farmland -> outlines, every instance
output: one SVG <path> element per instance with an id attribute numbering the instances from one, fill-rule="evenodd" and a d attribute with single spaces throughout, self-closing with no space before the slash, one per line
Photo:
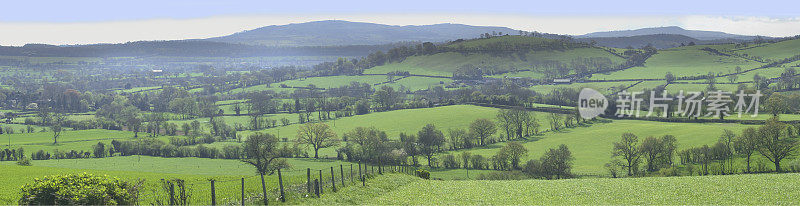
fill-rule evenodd
<path id="1" fill-rule="evenodd" d="M 0 205 L 25 203 L 23 186 L 50 187 L 46 184 L 31 185 L 47 176 L 85 173 L 115 177 L 130 183 L 142 182 L 135 200 L 142 205 L 169 204 L 168 189 L 186 183 L 187 204 L 264 204 L 326 205 L 339 204 L 417 205 L 526 204 L 800 204 L 800 137 L 800 80 L 797 37 L 723 41 L 671 42 L 675 46 L 658 49 L 652 46 L 614 48 L 574 36 L 525 32 L 501 34 L 490 30 L 469 38 L 376 45 L 334 45 L 276 48 L 248 44 L 254 42 L 285 42 L 273 39 L 248 42 L 179 41 L 133 42 L 121 44 L 3 47 L 0 52 L 26 54 L 0 56 L 0 169 L 5 176 L 0 181 Z M 587 117 L 580 96 L 584 88 L 594 89 L 608 101 Z M 735 91 L 745 90 L 752 109 L 738 117 Z M 686 116 L 686 106 L 697 104 L 702 115 L 726 109 L 731 116 Z M 665 89 L 673 101 L 660 105 L 648 92 Z M 732 93 L 730 101 L 715 101 L 710 94 L 719 90 Z M 703 92 L 699 100 L 685 101 L 677 92 Z M 318 199 L 311 186 L 316 180 L 324 191 Z M 623 91 L 648 93 L 629 100 Z M 639 106 L 639 115 L 616 115 Z M 292 33 L 284 38 L 294 41 L 305 38 Z M 645 117 L 651 110 L 666 117 Z M 649 107 L 662 105 L 671 108 L 659 110 Z M 133 47 L 137 51 L 115 53 Z M 103 50 L 110 54 L 92 55 Z M 345 25 L 353 22 L 331 21 Z"/>
<path id="2" fill-rule="evenodd" d="M 376 204 L 381 205 L 448 204 L 548 204 L 556 202 L 563 204 L 667 204 L 671 205 L 686 204 L 798 204 L 798 174 L 765 174 L 763 175 L 746 175 L 687 177 L 630 178 L 622 179 L 578 179 L 545 181 L 541 180 L 477 181 L 437 181 L 415 180 L 400 176 L 390 176 L 378 178 L 381 182 L 368 189 L 348 188 L 340 194 L 327 195 L 311 204 Z M 392 185 L 402 185 L 396 189 Z"/>

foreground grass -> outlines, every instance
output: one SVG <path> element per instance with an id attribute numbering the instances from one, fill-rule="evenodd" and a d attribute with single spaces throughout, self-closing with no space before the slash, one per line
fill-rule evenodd
<path id="1" fill-rule="evenodd" d="M 185 180 L 187 184 L 190 204 L 207 205 L 211 203 L 210 196 L 210 179 L 216 179 L 216 187 L 217 201 L 222 204 L 238 202 L 241 194 L 241 178 L 245 178 L 245 197 L 252 197 L 261 196 L 261 185 L 260 178 L 256 176 L 255 169 L 236 160 L 227 160 L 196 158 L 165 158 L 141 156 L 107 158 L 68 160 L 53 160 L 33 161 L 33 166 L 19 166 L 10 161 L 0 162 L 0 172 L 3 176 L 0 180 L 0 205 L 16 204 L 20 196 L 20 187 L 33 182 L 35 178 L 40 178 L 50 175 L 78 173 L 89 173 L 101 175 L 107 175 L 134 182 L 140 180 L 144 180 L 143 187 L 140 191 L 140 204 L 146 205 L 153 204 L 158 200 L 165 201 L 165 191 L 161 188 L 160 180 L 179 178 Z M 330 180 L 329 168 L 334 167 L 336 171 L 337 182 L 340 177 L 339 165 L 344 165 L 344 174 L 349 175 L 350 163 L 332 160 L 296 159 L 287 159 L 292 168 L 282 170 L 284 185 L 288 188 L 296 188 L 306 183 L 306 168 L 311 168 L 313 177 L 319 178 L 318 170 L 322 170 L 323 180 Z M 271 197 L 277 197 L 278 180 L 277 173 L 264 177 Z M 295 189 L 288 196 L 295 199 L 303 195 Z M 303 186 L 299 191 L 305 191 Z"/>
<path id="2" fill-rule="evenodd" d="M 368 192 L 351 192 L 356 197 L 349 197 L 347 192 L 324 197 L 319 201 L 312 204 L 370 204 L 393 205 L 449 204 L 458 205 L 492 204 L 503 205 L 576 204 L 661 204 L 671 205 L 694 204 L 770 204 L 795 205 L 800 204 L 800 174 L 759 174 L 752 175 L 705 176 L 701 177 L 666 177 L 611 179 L 606 178 L 590 179 L 495 181 L 445 181 L 423 180 L 413 181 L 399 188 L 376 195 L 363 195 Z M 398 177 L 390 181 L 402 181 Z"/>

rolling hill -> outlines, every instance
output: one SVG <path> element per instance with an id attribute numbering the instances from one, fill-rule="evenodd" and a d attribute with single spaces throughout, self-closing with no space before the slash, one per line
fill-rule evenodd
<path id="1" fill-rule="evenodd" d="M 336 20 L 327 20 L 293 24 L 268 26 L 241 32 L 226 36 L 210 38 L 205 40 L 232 43 L 271 46 L 322 46 L 345 45 L 367 45 L 384 44 L 407 41 L 416 42 L 440 42 L 465 38 L 476 38 L 485 33 L 501 32 L 505 34 L 515 34 L 519 31 L 504 27 L 473 26 L 460 24 L 446 24 L 397 26 L 371 23 L 355 22 Z"/>
<path id="2" fill-rule="evenodd" d="M 751 36 L 732 34 L 715 31 L 688 30 L 675 26 L 670 26 L 668 27 L 664 27 L 644 28 L 632 30 L 611 31 L 595 32 L 577 36 L 577 38 L 611 37 L 625 37 L 645 35 L 664 34 L 671 34 L 682 35 L 701 40 L 735 39 L 744 40 L 750 40 L 758 38 L 757 36 Z"/>

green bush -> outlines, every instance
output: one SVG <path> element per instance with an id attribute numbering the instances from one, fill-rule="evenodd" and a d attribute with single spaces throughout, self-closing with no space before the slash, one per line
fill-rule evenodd
<path id="1" fill-rule="evenodd" d="M 425 170 L 419 169 L 415 171 L 415 175 L 421 178 L 426 179 L 430 179 L 430 172 L 429 172 Z"/>
<path id="2" fill-rule="evenodd" d="M 42 179 L 35 179 L 34 183 L 26 185 L 22 187 L 22 197 L 19 201 L 19 205 L 135 205 L 138 198 L 138 189 L 142 182 L 134 184 L 111 177 L 83 173 L 81 174 L 74 174 L 47 176 Z"/>
<path id="3" fill-rule="evenodd" d="M 16 162 L 17 165 L 24 166 L 30 166 L 32 165 L 30 159 L 29 159 L 25 157 L 21 158 Z"/>

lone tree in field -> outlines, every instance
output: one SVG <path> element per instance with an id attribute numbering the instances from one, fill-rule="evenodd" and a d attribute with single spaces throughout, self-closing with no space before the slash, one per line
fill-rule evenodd
<path id="1" fill-rule="evenodd" d="M 321 123 L 307 123 L 299 127 L 297 136 L 298 140 L 298 143 L 303 144 L 310 145 L 314 150 L 314 158 L 318 158 L 318 149 L 325 148 L 335 146 L 337 142 L 335 142 L 336 134 L 331 130 L 327 124 Z"/>
<path id="2" fill-rule="evenodd" d="M 495 133 L 496 133 L 497 129 L 494 122 L 488 119 L 482 118 L 478 119 L 477 119 L 471 123 L 470 128 L 470 133 L 471 133 L 478 137 L 480 141 L 479 144 L 482 146 L 484 146 L 486 142 L 486 139 L 490 137 Z"/>
<path id="3" fill-rule="evenodd" d="M 267 204 L 267 193 L 264 179 L 264 175 L 271 174 L 276 170 L 287 165 L 284 159 L 279 159 L 279 153 L 277 149 L 278 138 L 271 134 L 267 134 L 256 132 L 248 137 L 244 145 L 246 157 L 247 158 L 240 160 L 255 167 L 258 173 L 261 177 L 262 189 L 264 197 L 264 203 Z"/>
<path id="4" fill-rule="evenodd" d="M 637 169 L 638 171 L 638 165 L 640 160 L 641 154 L 637 146 L 638 142 L 638 137 L 631 133 L 623 133 L 622 138 L 620 142 L 614 142 L 613 153 L 613 157 L 622 157 L 625 161 L 621 166 L 628 169 L 628 176 L 632 176 Z"/>
<path id="5" fill-rule="evenodd" d="M 65 121 L 67 116 L 65 114 L 56 112 L 52 116 L 52 118 L 50 124 L 51 131 L 53 132 L 53 136 L 54 142 L 53 144 L 57 144 L 57 140 L 61 133 L 64 122 Z"/>
<path id="6" fill-rule="evenodd" d="M 786 124 L 779 122 L 777 117 L 772 117 L 763 126 L 759 127 L 757 131 L 758 151 L 765 157 L 775 165 L 776 172 L 781 172 L 780 162 L 785 158 L 793 154 L 796 149 L 796 140 L 792 138 L 791 129 L 787 128 Z"/>
<path id="7" fill-rule="evenodd" d="M 445 142 L 445 138 L 443 134 L 440 130 L 437 130 L 433 124 L 428 124 L 421 129 L 418 133 L 418 137 L 417 141 L 419 152 L 427 158 L 429 166 L 431 166 L 431 160 L 435 153 L 441 151 L 441 146 L 443 146 Z"/>

